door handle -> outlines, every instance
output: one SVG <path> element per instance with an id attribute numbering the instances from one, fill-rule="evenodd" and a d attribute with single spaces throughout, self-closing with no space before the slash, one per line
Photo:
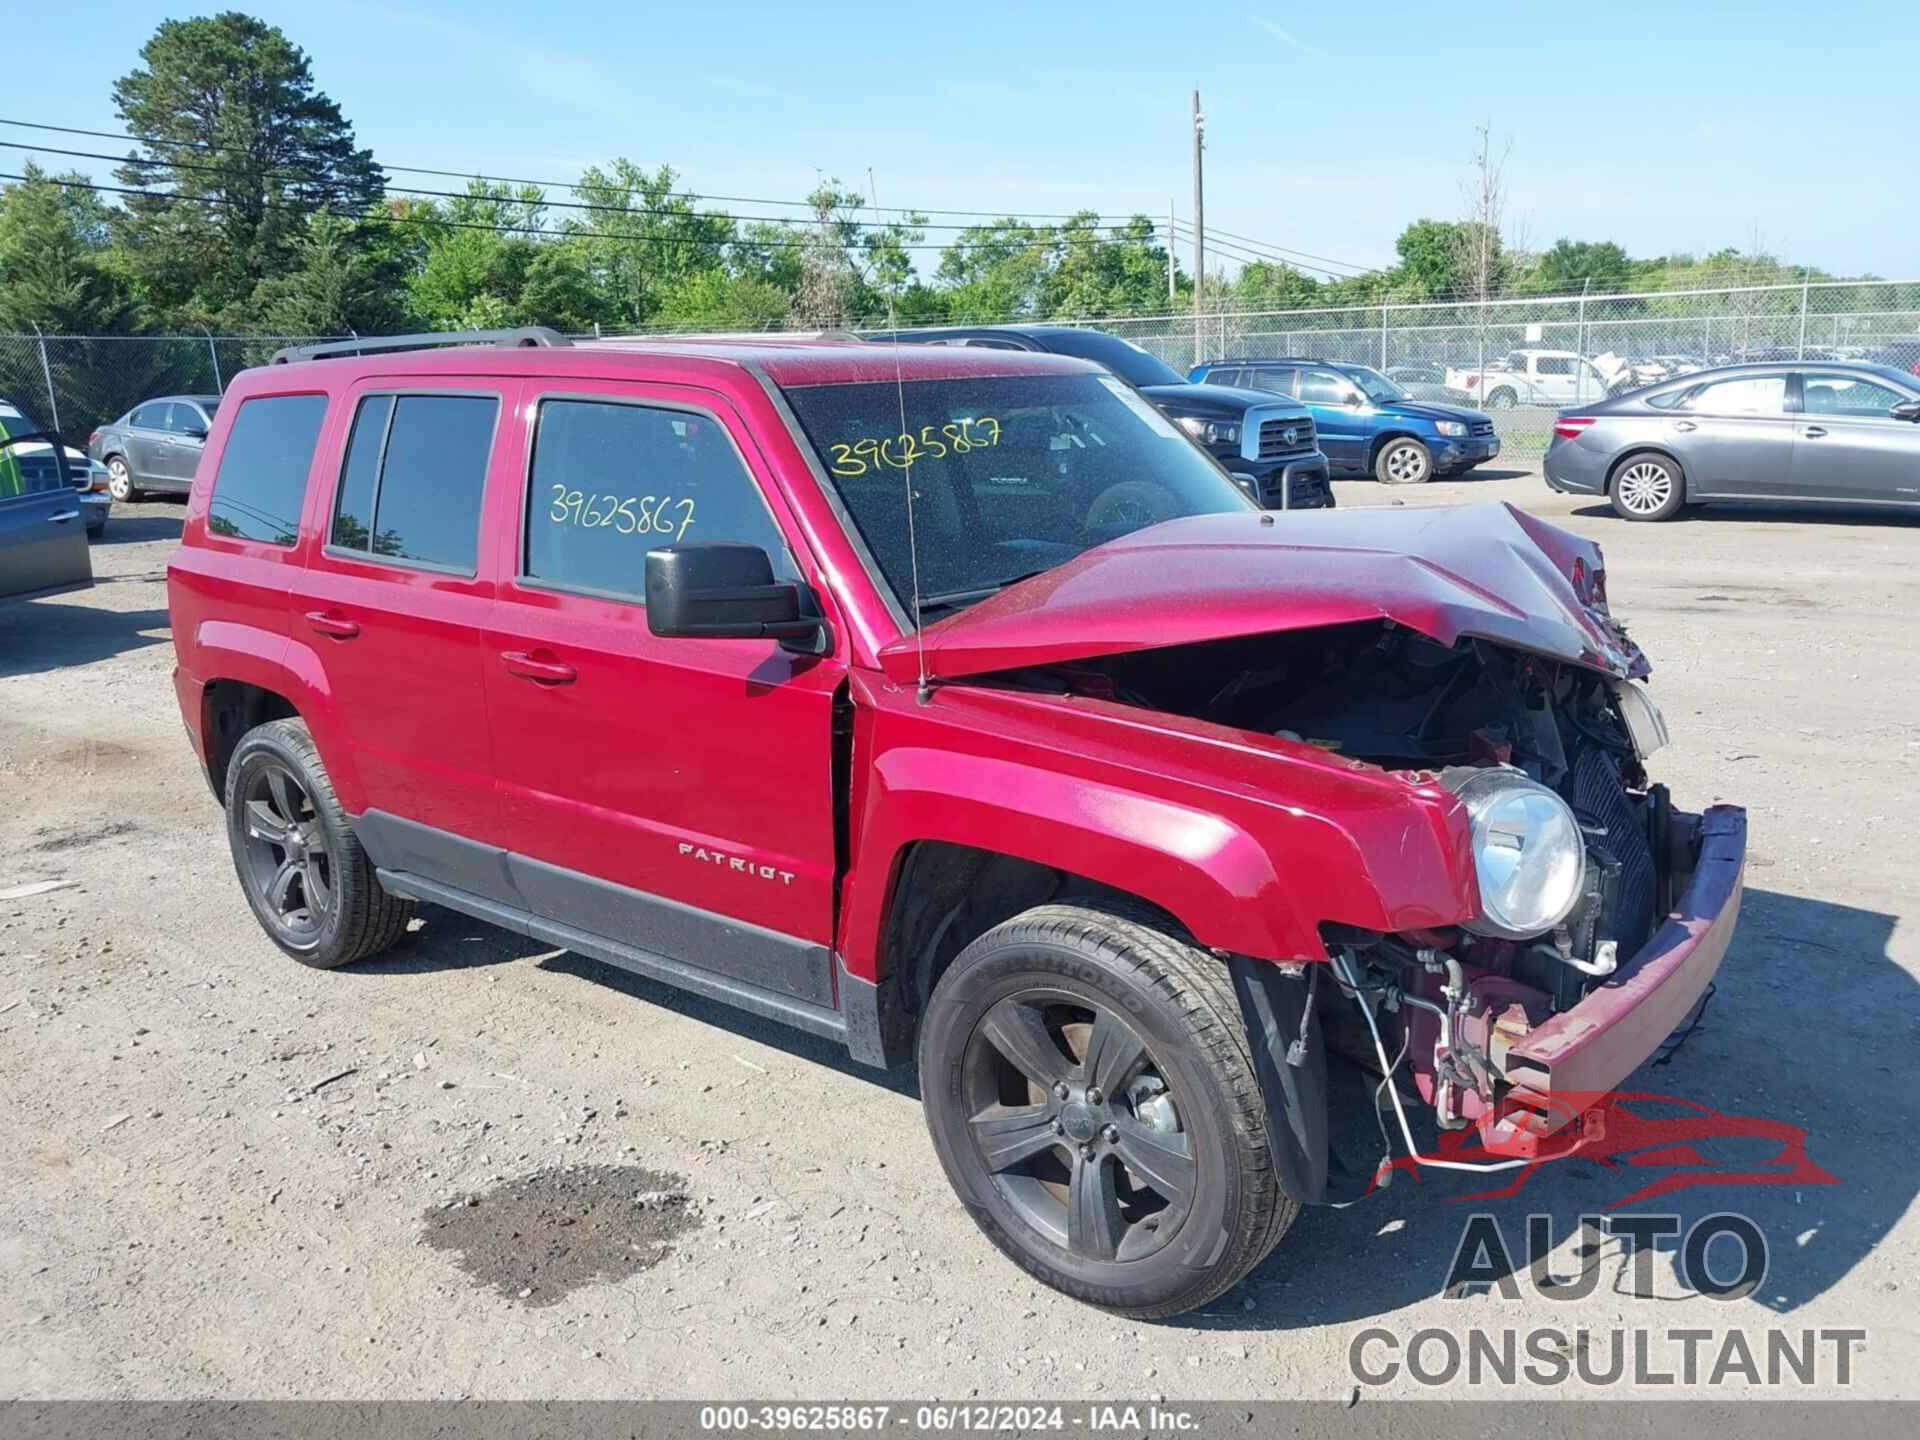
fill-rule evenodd
<path id="1" fill-rule="evenodd" d="M 1685 433 L 1694 431 L 1698 428 L 1695 422 L 1684 420 L 1674 422 L 1674 429 L 1679 432 Z"/>
<path id="2" fill-rule="evenodd" d="M 1829 433 L 1824 427 L 1815 425 L 1810 425 L 1803 428 L 1802 435 L 1806 438 L 1821 438 Z"/>
<path id="3" fill-rule="evenodd" d="M 559 661 L 539 658 L 526 652 L 501 652 L 501 659 L 510 674 L 542 684 L 555 685 L 572 683 L 577 677 L 574 667 Z"/>
<path id="4" fill-rule="evenodd" d="M 361 629 L 357 623 L 327 611 L 307 612 L 305 617 L 312 629 L 321 634 L 340 639 L 349 639 L 358 635 Z"/>
<path id="5" fill-rule="evenodd" d="M 48 523 L 63 524 L 79 517 L 80 513 L 77 509 L 58 512 L 47 517 Z"/>

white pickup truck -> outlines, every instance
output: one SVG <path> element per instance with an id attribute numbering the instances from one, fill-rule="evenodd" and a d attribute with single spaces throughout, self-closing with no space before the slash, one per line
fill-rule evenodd
<path id="1" fill-rule="evenodd" d="M 1613 354 L 1589 359 L 1573 351 L 1544 349 L 1518 349 L 1487 365 L 1485 370 L 1449 368 L 1445 384 L 1468 394 L 1481 409 L 1504 409 L 1522 405 L 1559 407 L 1604 398 L 1629 375 L 1626 364 Z"/>

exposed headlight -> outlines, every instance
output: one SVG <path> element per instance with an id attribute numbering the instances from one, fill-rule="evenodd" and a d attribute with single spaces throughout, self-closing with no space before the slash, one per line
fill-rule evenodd
<path id="1" fill-rule="evenodd" d="M 1509 767 L 1450 770 L 1441 778 L 1467 807 L 1482 913 L 1465 927 L 1480 934 L 1507 939 L 1527 939 L 1549 931 L 1566 919 L 1580 898 L 1585 879 L 1586 846 L 1572 811 L 1558 795 Z"/>
<path id="2" fill-rule="evenodd" d="M 1183 417 L 1176 422 L 1192 437 L 1208 445 L 1237 444 L 1240 434 L 1238 425 L 1205 420 L 1195 417 Z"/>
<path id="3" fill-rule="evenodd" d="M 1436 429 L 1440 435 L 1455 438 L 1465 437 L 1468 433 L 1468 426 L 1462 422 L 1444 420 L 1436 422 Z"/>

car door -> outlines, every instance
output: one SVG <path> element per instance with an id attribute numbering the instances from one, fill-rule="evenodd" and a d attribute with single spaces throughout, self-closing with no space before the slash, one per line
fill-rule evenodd
<path id="1" fill-rule="evenodd" d="M 1349 471 L 1365 469 L 1373 424 L 1372 408 L 1364 404 L 1360 390 L 1349 378 L 1332 369 L 1315 366 L 1299 367 L 1296 397 L 1313 413 L 1321 449 L 1335 467 Z"/>
<path id="2" fill-rule="evenodd" d="M 481 846 L 502 843 L 483 685 L 482 631 L 495 586 L 480 564 L 481 515 L 490 468 L 509 446 L 516 381 L 438 376 L 400 381 L 369 376 L 347 391 L 337 425 L 345 427 L 345 445 L 330 440 L 328 452 L 343 455 L 291 621 L 294 641 L 313 652 L 342 723 L 337 738 L 365 796 L 370 847 L 412 873 L 502 900 L 498 866 L 475 857 Z M 499 459 L 505 485 L 513 483 L 510 461 Z"/>
<path id="3" fill-rule="evenodd" d="M 87 587 L 92 583 L 90 553 L 77 493 L 58 474 L 58 465 L 25 467 L 15 457 L 15 450 L 50 445 L 51 435 L 26 430 L 12 436 L 0 425 L 0 603 L 54 594 Z"/>
<path id="4" fill-rule="evenodd" d="M 1686 473 L 1689 498 L 1780 498 L 1793 493 L 1790 480 L 1797 417 L 1787 411 L 1787 376 L 1784 372 L 1739 376 L 1707 383 L 1674 406 L 1664 426 Z"/>
<path id="5" fill-rule="evenodd" d="M 145 402 L 129 415 L 126 431 L 126 463 L 137 486 L 159 482 L 163 488 L 167 479 L 170 439 L 167 426 L 171 408 L 170 401 Z"/>
<path id="6" fill-rule="evenodd" d="M 1791 490 L 1803 496 L 1896 504 L 1920 504 L 1920 423 L 1893 418 L 1891 408 L 1916 398 L 1893 384 L 1854 373 L 1809 371 L 1799 375 L 1800 402 L 1792 460 Z"/>
<path id="7" fill-rule="evenodd" d="M 514 839 L 512 877 L 539 917 L 720 977 L 718 981 L 828 1009 L 835 1003 L 830 960 L 836 871 L 833 792 L 835 694 L 847 671 L 842 657 L 793 655 L 773 640 L 658 638 L 648 630 L 644 597 L 645 554 L 654 547 L 714 540 L 751 543 L 768 551 L 778 576 L 808 579 L 786 538 L 777 490 L 746 426 L 718 395 L 677 386 L 575 382 L 528 392 L 535 431 L 522 509 L 499 539 L 500 594 L 485 636 L 488 717 L 496 739 L 502 811 Z"/>
<path id="8" fill-rule="evenodd" d="M 192 402 L 176 401 L 171 404 L 167 427 L 170 443 L 168 448 L 167 469 L 168 478 L 182 491 L 190 490 L 210 427 L 208 417 Z"/>

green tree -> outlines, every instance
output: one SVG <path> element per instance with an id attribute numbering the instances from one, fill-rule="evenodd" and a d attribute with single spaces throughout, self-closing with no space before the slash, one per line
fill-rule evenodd
<path id="1" fill-rule="evenodd" d="M 141 64 L 113 85 L 119 118 L 142 143 L 118 173 L 125 184 L 161 193 L 127 198 L 121 229 L 130 265 L 153 309 L 186 322 L 243 325 L 252 320 L 251 299 L 260 282 L 287 269 L 314 211 L 357 212 L 381 198 L 385 179 L 334 102 L 315 86 L 307 54 L 274 26 L 231 10 L 214 16 L 163 22 L 141 51 Z"/>
<path id="2" fill-rule="evenodd" d="M 1465 292 L 1469 288 L 1462 261 L 1468 247 L 1465 233 L 1468 227 L 1463 223 L 1422 218 L 1408 225 L 1396 239 L 1396 252 L 1400 258 L 1397 272 L 1415 298 L 1451 297 Z"/>
<path id="3" fill-rule="evenodd" d="M 1165 310 L 1169 259 L 1150 217 L 1136 214 L 1124 223 L 1102 230 L 1098 214 L 1082 211 L 1068 218 L 1055 234 L 1055 261 L 1041 289 L 1040 302 L 1047 315 L 1076 318 L 1153 313 Z"/>
<path id="4" fill-rule="evenodd" d="M 1625 291 L 1632 286 L 1633 263 L 1623 248 L 1612 241 L 1592 242 L 1560 238 L 1551 248 L 1540 254 L 1525 279 L 1523 288 L 1534 294 L 1577 294 L 1589 286 L 1594 294 Z"/>
<path id="5" fill-rule="evenodd" d="M 655 318 L 660 325 L 675 330 L 730 331 L 762 331 L 781 328 L 790 312 L 793 297 L 785 290 L 755 275 L 734 275 L 717 267 L 685 278 L 662 292 Z"/>
<path id="6" fill-rule="evenodd" d="M 985 323 L 1038 317 L 1044 290 L 1055 261 L 1053 231 L 1011 217 L 963 229 L 942 253 L 935 276 L 948 292 L 948 308 L 955 320 Z"/>
<path id="7" fill-rule="evenodd" d="M 420 261 L 407 280 L 411 307 L 433 329 L 497 328 L 526 322 L 523 297 L 544 241 L 534 237 L 545 234 L 545 197 L 537 187 L 496 184 L 470 180 L 465 195 L 433 204 L 411 203 L 397 207 L 396 220 L 415 227 L 422 249 Z"/>
<path id="8" fill-rule="evenodd" d="M 289 270 L 258 284 L 250 307 L 270 333 L 292 336 L 401 333 L 413 327 L 415 321 L 407 301 L 406 275 L 412 257 L 399 247 L 362 236 L 362 225 L 329 214 L 315 213 L 291 251 Z"/>
<path id="9" fill-rule="evenodd" d="M 1256 260 L 1243 266 L 1237 279 L 1225 292 L 1214 290 L 1230 299 L 1235 307 L 1245 310 L 1277 310 L 1305 308 L 1322 303 L 1320 285 L 1311 277 L 1287 265 Z"/>
<path id="10" fill-rule="evenodd" d="M 618 330 L 643 329 L 661 310 L 664 294 L 695 276 L 722 268 L 737 227 L 729 215 L 695 210 L 692 198 L 675 192 L 677 176 L 669 166 L 650 172 L 621 157 L 604 169 L 590 166 L 575 188 L 575 202 L 594 208 L 569 212 L 561 229 L 595 295 L 581 313 Z"/>
<path id="11" fill-rule="evenodd" d="M 109 212 L 80 176 L 49 177 L 29 160 L 24 167 L 26 180 L 0 189 L 0 330 L 25 330 L 36 327 L 47 333 L 77 335 L 124 334 L 137 327 L 136 305 L 129 282 L 113 265 L 109 247 Z"/>

